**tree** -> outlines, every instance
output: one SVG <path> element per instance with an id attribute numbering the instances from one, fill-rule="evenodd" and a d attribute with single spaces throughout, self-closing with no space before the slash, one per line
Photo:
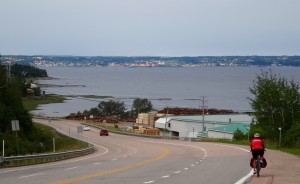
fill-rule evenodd
<path id="1" fill-rule="evenodd" d="M 125 111 L 125 107 L 124 102 L 118 102 L 111 100 L 110 100 L 107 102 L 103 101 L 98 104 L 99 114 L 99 115 L 104 116 L 116 116 L 123 117 Z"/>
<path id="2" fill-rule="evenodd" d="M 137 98 L 133 101 L 133 103 L 132 107 L 135 115 L 138 115 L 138 113 L 145 113 L 151 111 L 153 107 L 152 103 L 148 99 L 144 98 L 145 99 Z"/>
<path id="3" fill-rule="evenodd" d="M 247 136 L 247 135 L 242 132 L 241 130 L 237 129 L 234 133 L 233 138 L 236 140 L 242 140 L 248 137 Z"/>
<path id="4" fill-rule="evenodd" d="M 278 128 L 281 127 L 283 133 L 291 129 L 293 125 L 299 122 L 300 112 L 300 103 L 299 84 L 293 80 L 289 81 L 284 77 L 273 74 L 271 70 L 267 71 L 262 71 L 260 76 L 258 74 L 252 88 L 250 88 L 250 92 L 254 97 L 250 98 L 250 104 L 258 121 L 257 126 L 264 128 L 263 129 L 268 131 L 269 138 L 278 138 Z"/>
<path id="5" fill-rule="evenodd" d="M 89 112 L 89 115 L 98 115 L 99 113 L 99 109 L 97 108 L 91 108 Z"/>

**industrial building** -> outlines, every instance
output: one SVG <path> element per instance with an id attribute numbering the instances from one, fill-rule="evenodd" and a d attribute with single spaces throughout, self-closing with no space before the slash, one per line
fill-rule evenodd
<path id="1" fill-rule="evenodd" d="M 199 138 L 204 137 L 220 139 L 233 139 L 234 132 L 238 129 L 244 133 L 248 133 L 250 124 L 255 121 L 253 117 L 246 114 L 228 114 L 226 115 L 213 115 L 181 116 L 169 116 L 161 117 L 155 121 L 155 127 L 159 129 L 161 136 L 166 136 L 184 138 Z"/>

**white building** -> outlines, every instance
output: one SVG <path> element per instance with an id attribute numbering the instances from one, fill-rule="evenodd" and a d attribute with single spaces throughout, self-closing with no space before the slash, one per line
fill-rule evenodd
<path id="1" fill-rule="evenodd" d="M 247 133 L 251 122 L 253 122 L 253 117 L 246 114 L 231 114 L 229 115 L 212 115 L 198 116 L 200 115 L 194 116 L 178 116 L 162 117 L 155 121 L 155 127 L 161 130 L 160 131 L 162 136 L 173 136 L 181 138 L 186 138 L 207 137 L 212 138 L 229 139 L 233 139 L 233 133 L 238 129 L 242 131 L 243 133 Z"/>

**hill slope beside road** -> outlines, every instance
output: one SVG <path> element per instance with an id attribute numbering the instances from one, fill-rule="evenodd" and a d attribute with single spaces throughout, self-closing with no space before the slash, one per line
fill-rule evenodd
<path id="1" fill-rule="evenodd" d="M 296 156 L 286 153 L 280 151 L 268 150 L 267 148 L 267 152 L 265 154 L 265 159 L 266 157 L 268 163 L 267 167 L 261 170 L 261 175 L 258 179 L 256 176 L 253 176 L 249 184 L 299 184 L 300 182 L 300 157 Z"/>

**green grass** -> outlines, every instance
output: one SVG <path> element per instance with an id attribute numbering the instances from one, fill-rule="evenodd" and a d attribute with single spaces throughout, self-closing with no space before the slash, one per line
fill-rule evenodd
<path id="1" fill-rule="evenodd" d="M 58 132 L 53 128 L 42 124 L 35 123 L 34 126 L 40 131 L 49 136 L 47 137 L 55 138 L 55 141 L 56 151 L 59 152 L 74 150 L 82 149 L 88 147 L 88 143 L 83 142 L 79 140 L 69 137 Z M 52 146 L 51 144 L 50 148 Z M 50 151 L 52 151 L 51 149 Z"/>
<path id="2" fill-rule="evenodd" d="M 66 100 L 66 98 L 62 96 L 51 94 L 52 95 L 48 95 L 37 97 L 26 97 L 22 99 L 23 101 L 24 108 L 29 111 L 35 110 L 39 107 L 37 106 L 42 104 L 59 103 L 63 103 L 64 100 Z"/>
<path id="3" fill-rule="evenodd" d="M 300 156 L 300 149 L 292 148 L 282 148 L 281 151 L 289 153 L 295 155 Z"/>

